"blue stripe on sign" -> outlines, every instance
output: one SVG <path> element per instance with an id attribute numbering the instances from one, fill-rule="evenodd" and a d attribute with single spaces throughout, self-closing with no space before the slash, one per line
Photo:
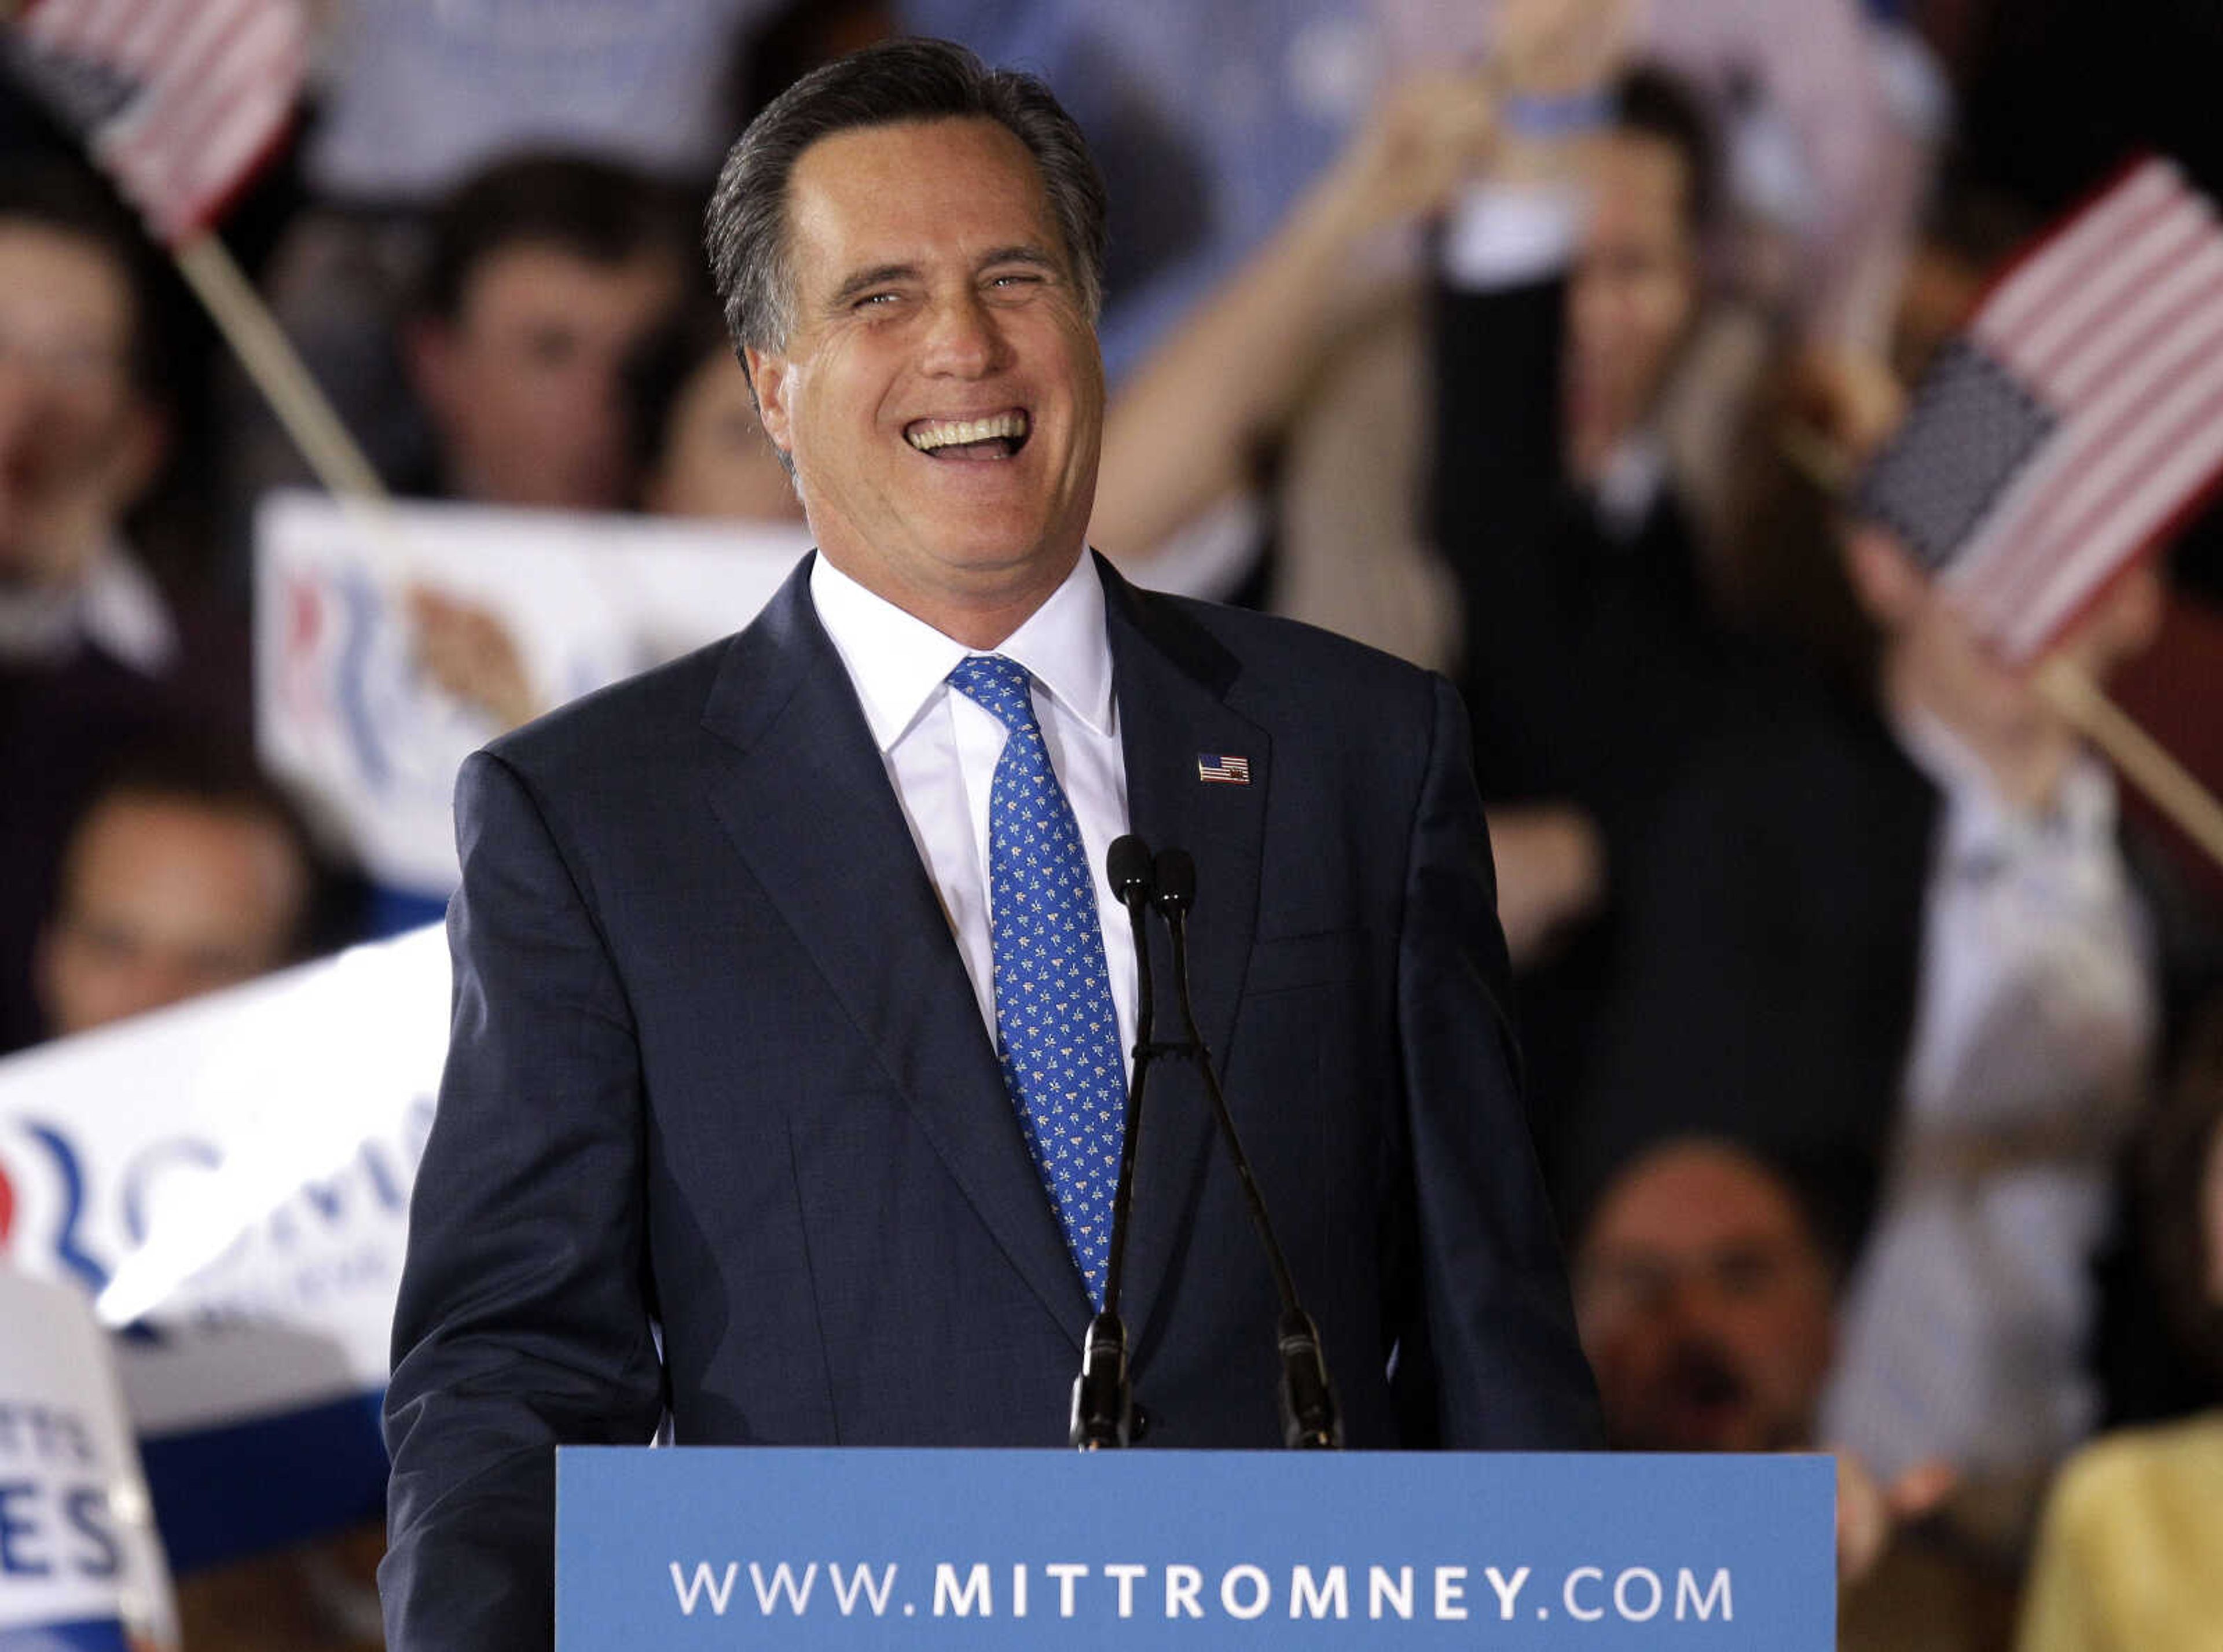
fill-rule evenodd
<path id="1" fill-rule="evenodd" d="M 16 1628 L 0 1627 L 0 1652 L 130 1652 L 121 1624 L 112 1618 Z"/>
<path id="2" fill-rule="evenodd" d="M 162 1539 L 173 1571 L 183 1573 L 323 1536 L 376 1515 L 382 1508 L 388 1466 L 378 1423 L 383 1393 L 371 1392 L 297 1412 L 233 1426 L 141 1441 L 141 1451 Z M 0 1652 L 16 1652 L 1 1643 Z"/>
<path id="3" fill-rule="evenodd" d="M 367 939 L 390 938 L 430 924 L 444 921 L 449 902 L 446 895 L 436 896 L 382 885 L 373 885 L 368 893 L 363 917 Z"/>

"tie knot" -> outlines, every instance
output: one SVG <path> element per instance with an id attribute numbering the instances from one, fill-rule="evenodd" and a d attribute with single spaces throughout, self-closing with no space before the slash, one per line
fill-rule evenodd
<path id="1" fill-rule="evenodd" d="M 999 655 L 973 655 L 962 660 L 946 678 L 952 686 L 989 711 L 1013 732 L 1020 732 L 1036 725 L 1030 673 L 1016 662 Z"/>

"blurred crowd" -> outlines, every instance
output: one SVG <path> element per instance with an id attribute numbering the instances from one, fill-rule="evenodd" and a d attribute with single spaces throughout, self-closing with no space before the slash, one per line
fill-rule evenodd
<path id="1" fill-rule="evenodd" d="M 1932 361 L 2027 236 L 2144 147 L 2223 192 L 2223 135 L 2203 117 L 2223 14 L 2197 0 L 321 0 L 314 73 L 297 135 L 225 222 L 225 237 L 386 484 L 398 493 L 496 505 L 764 522 L 801 515 L 731 350 L 696 242 L 708 177 L 750 114 L 813 63 L 891 32 L 941 35 L 1043 74 L 1089 133 L 1111 189 L 1113 242 L 1103 336 L 1112 387 L 1092 541 L 1137 581 L 1273 609 L 1344 631 L 1451 675 L 1470 713 L 1517 986 L 1533 1125 L 1615 1443 L 1636 1450 L 1838 1450 L 1847 1647 L 2189 1647 L 2223 1617 L 2209 1555 L 2223 1534 L 2223 981 L 2222 875 L 2148 811 L 2027 678 L 1998 663 L 1918 560 L 1847 501 Z M 255 763 L 247 634 L 255 503 L 311 474 L 123 207 L 32 101 L 0 84 L 0 1052 L 76 1032 L 267 971 L 366 933 L 363 882 Z M 2223 780 L 2223 525 L 2205 518 L 2103 594 L 2059 646 L 2209 781 Z M 366 1644 L 360 1567 L 325 1549 L 186 1586 L 190 1645 Z M 499 616 L 431 581 L 408 594 L 422 673 L 505 726 L 542 711 Z"/>

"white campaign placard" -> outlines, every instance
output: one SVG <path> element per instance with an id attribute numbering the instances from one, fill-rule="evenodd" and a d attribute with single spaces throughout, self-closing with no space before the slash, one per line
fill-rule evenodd
<path id="1" fill-rule="evenodd" d="M 408 1193 L 432 1114 L 448 1032 L 449 963 L 444 935 L 437 926 L 0 1060 L 0 1264 L 78 1288 L 110 1329 L 132 1328 L 114 1346 L 132 1420 L 149 1437 L 242 1423 L 382 1389 L 387 1374 L 387 1339 L 405 1244 Z"/>
<path id="2" fill-rule="evenodd" d="M 79 1292 L 0 1266 L 0 1645 L 89 1645 L 127 1632 L 162 1645 L 175 1643 L 174 1613 L 132 1435 L 110 1360 L 108 1343 Z"/>
<path id="3" fill-rule="evenodd" d="M 486 715 L 443 693 L 419 668 L 406 593 L 418 584 L 489 611 L 511 632 L 538 700 L 550 707 L 741 629 L 758 613 L 809 545 L 800 527 L 510 510 L 437 503 L 401 503 L 379 514 L 348 511 L 321 493 L 280 493 L 264 500 L 256 521 L 255 607 L 258 745 L 272 771 L 303 789 L 377 883 L 433 897 L 450 894 L 457 880 L 451 812 L 453 779 L 463 757 L 501 731 Z"/>

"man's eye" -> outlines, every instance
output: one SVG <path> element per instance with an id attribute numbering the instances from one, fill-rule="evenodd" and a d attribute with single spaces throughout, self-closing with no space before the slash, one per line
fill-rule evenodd
<path id="1" fill-rule="evenodd" d="M 894 303 L 897 295 L 891 291 L 872 292 L 863 295 L 855 301 L 854 308 L 885 307 Z"/>
<path id="2" fill-rule="evenodd" d="M 990 286 L 998 287 L 1009 288 L 1041 285 L 1043 278 L 1037 273 L 1021 272 L 998 274 L 991 278 Z"/>

